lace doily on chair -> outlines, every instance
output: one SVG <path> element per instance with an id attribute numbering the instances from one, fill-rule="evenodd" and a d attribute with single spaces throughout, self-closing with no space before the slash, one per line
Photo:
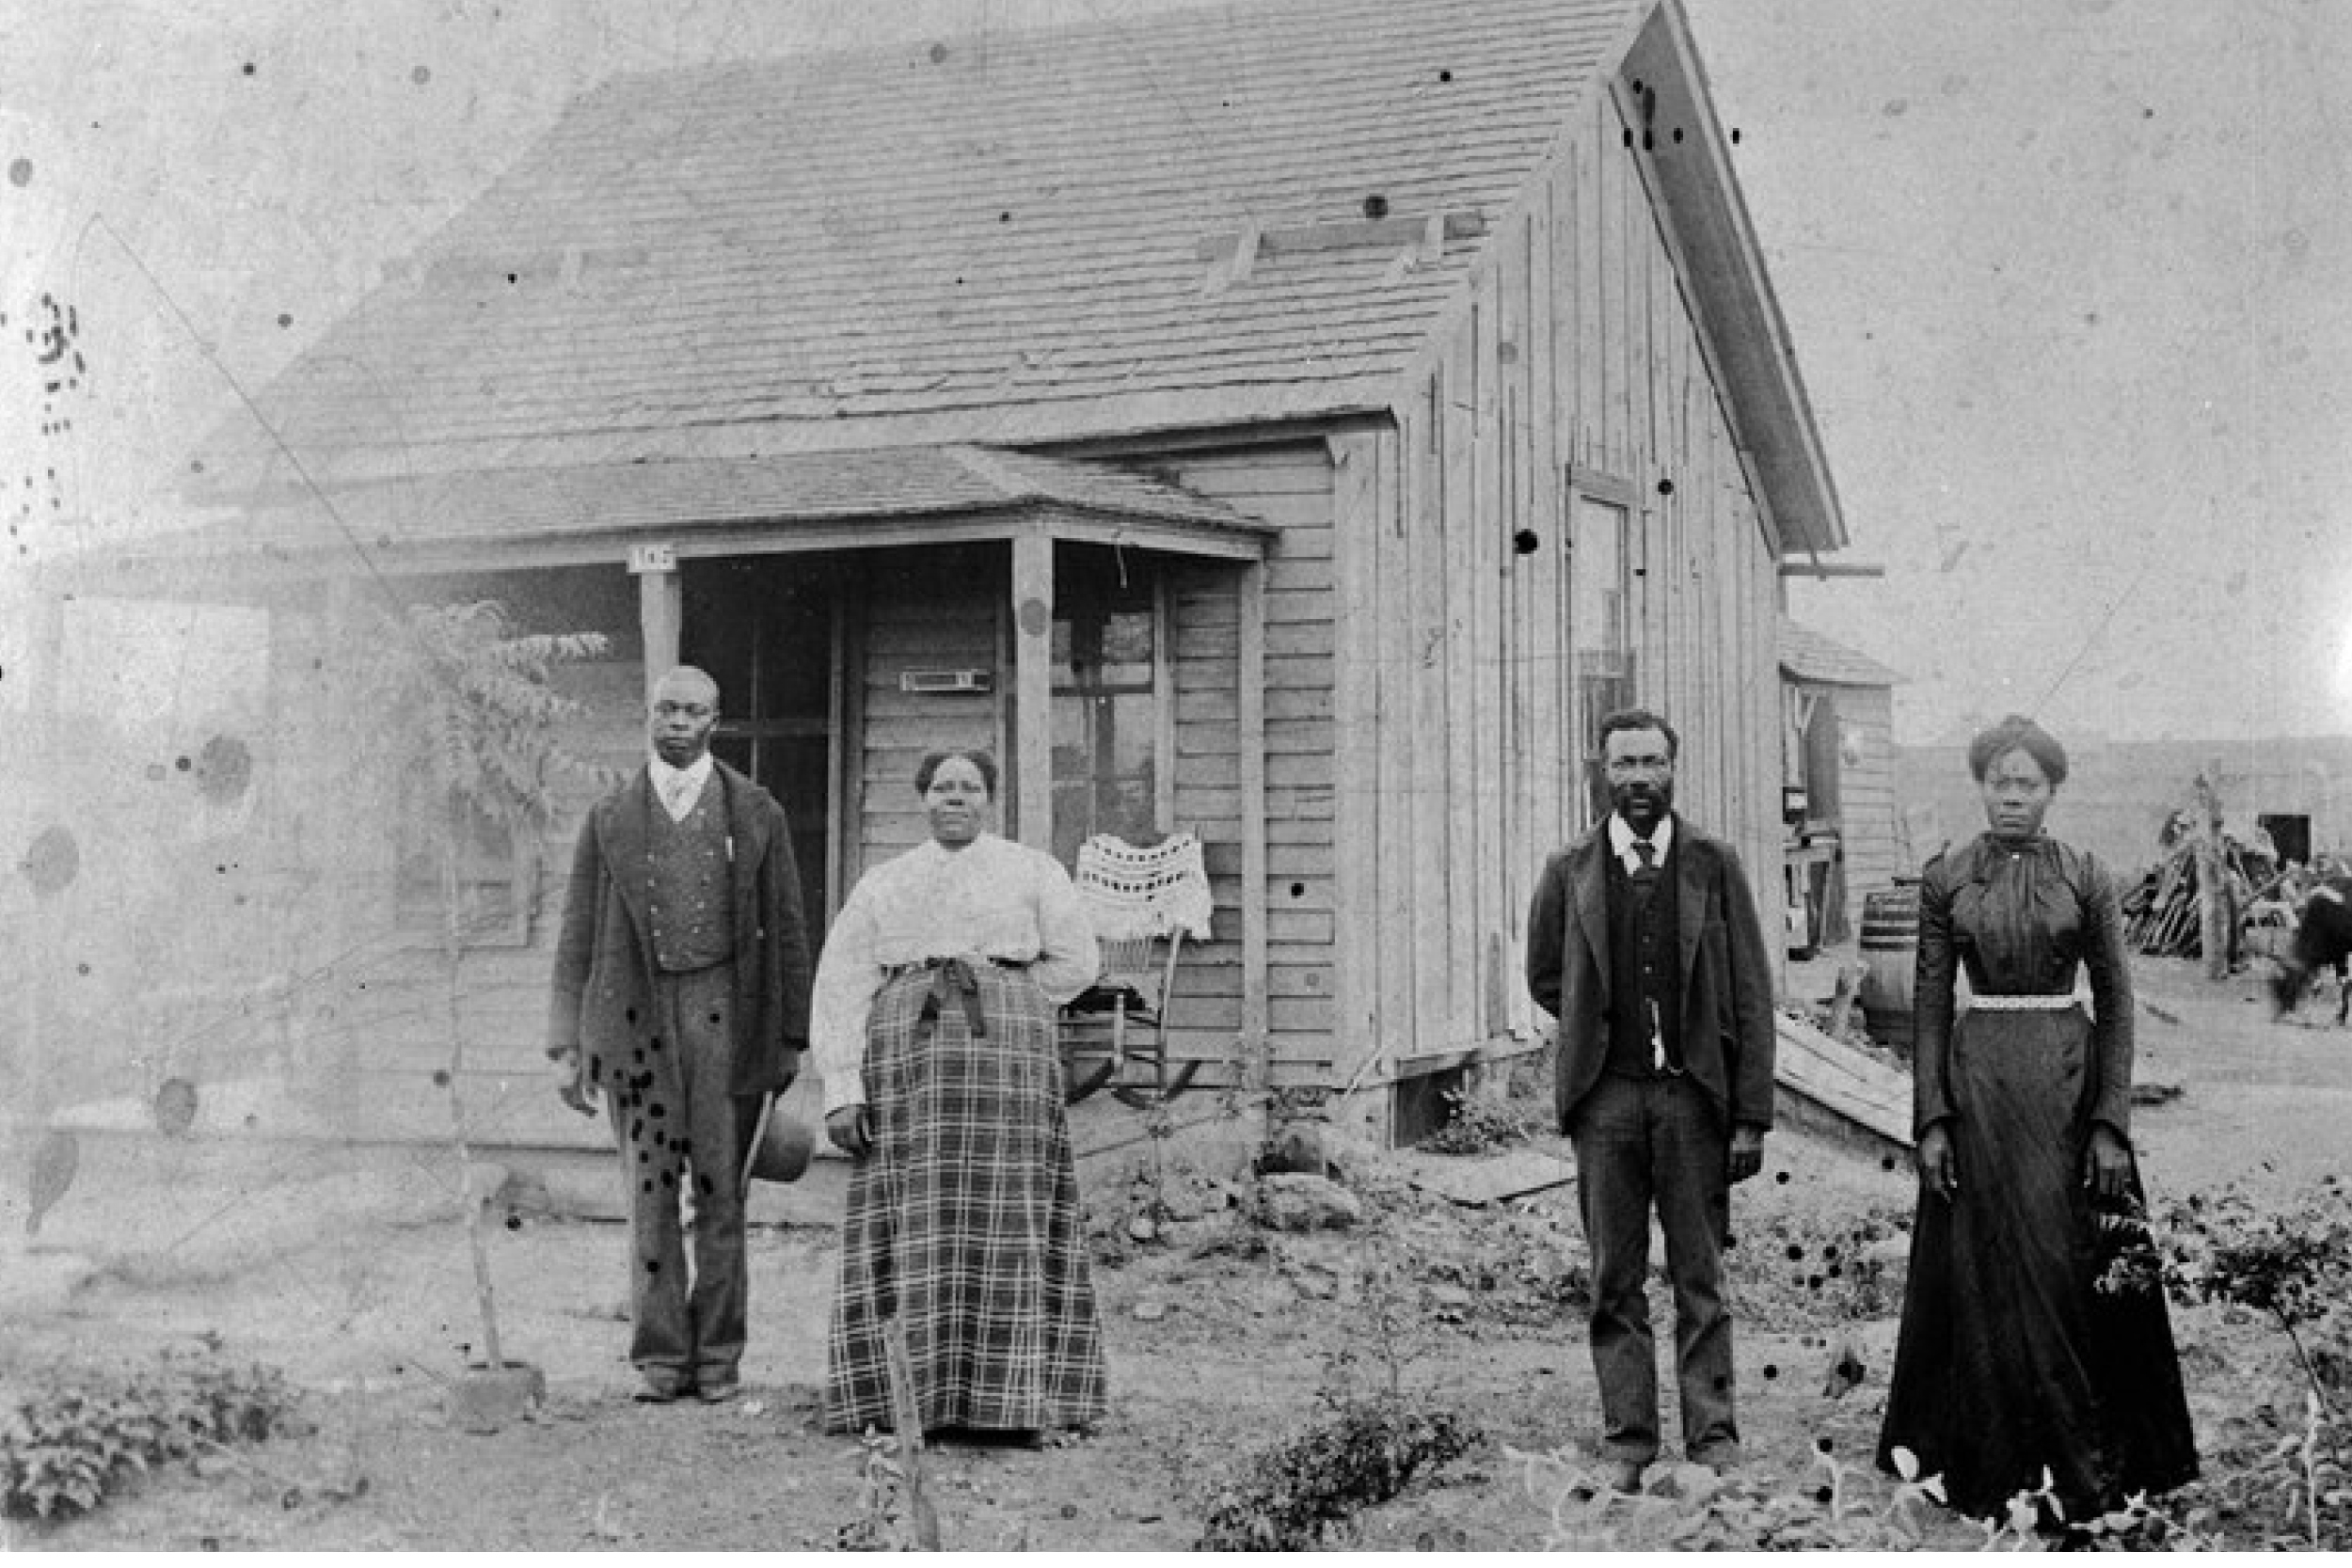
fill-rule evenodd
<path id="1" fill-rule="evenodd" d="M 1190 833 L 1176 833 L 1152 847 L 1138 847 L 1109 834 L 1087 839 L 1079 848 L 1073 880 L 1093 919 L 1098 939 L 1112 942 L 1161 937 L 1182 929 L 1194 942 L 1210 940 L 1213 899 L 1199 839 Z"/>

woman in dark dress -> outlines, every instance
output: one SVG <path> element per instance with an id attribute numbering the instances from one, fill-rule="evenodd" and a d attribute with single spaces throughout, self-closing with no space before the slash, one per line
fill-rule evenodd
<path id="1" fill-rule="evenodd" d="M 2101 1219 L 2142 1199 L 2128 1136 L 2135 1006 L 2116 890 L 2095 860 L 2042 833 L 2042 816 L 2067 771 L 2063 749 L 2035 723 L 2014 716 L 1976 737 L 1968 757 L 1983 796 L 1991 831 L 1931 861 L 1921 885 L 1915 1005 L 1915 1128 L 1921 1187 L 1899 1340 L 1878 1457 L 1892 1471 L 1896 1448 L 1910 1449 L 1924 1475 L 1941 1475 L 1953 1508 L 1979 1516 L 1997 1513 L 2016 1492 L 2040 1488 L 2045 1467 L 2070 1520 L 2119 1506 L 2129 1494 L 2166 1492 L 2197 1475 L 2197 1455 L 2162 1292 L 2101 1291 Z M 1964 966 L 1973 996 L 1955 1020 L 1955 966 Z M 2088 1016 L 2073 995 L 2078 966 L 2088 972 L 2093 1011 Z"/>

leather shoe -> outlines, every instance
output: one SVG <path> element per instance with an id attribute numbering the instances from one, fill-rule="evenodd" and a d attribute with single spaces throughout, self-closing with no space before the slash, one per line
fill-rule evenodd
<path id="1" fill-rule="evenodd" d="M 738 1380 L 731 1378 L 720 1381 L 704 1381 L 697 1384 L 695 1391 L 697 1397 L 703 1403 L 713 1404 L 725 1402 L 736 1398 L 741 1386 Z"/>
<path id="2" fill-rule="evenodd" d="M 674 1402 L 684 1394 L 691 1391 L 691 1386 L 668 1379 L 644 1376 L 632 1397 L 638 1402 L 667 1404 Z"/>
<path id="3" fill-rule="evenodd" d="M 1638 1462 L 1628 1460 L 1612 1462 L 1609 1471 L 1609 1484 L 1612 1490 L 1623 1494 L 1638 1494 L 1642 1492 L 1645 1465 Z"/>

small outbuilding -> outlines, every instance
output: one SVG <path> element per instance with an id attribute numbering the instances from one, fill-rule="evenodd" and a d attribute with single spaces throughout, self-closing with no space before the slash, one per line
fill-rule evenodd
<path id="1" fill-rule="evenodd" d="M 1898 673 L 1785 615 L 1780 620 L 1779 665 L 1782 678 L 1785 849 L 1788 945 L 1796 953 L 1847 941 L 1867 895 L 1891 888 L 1904 866 L 1895 780 L 1891 689 L 1903 679 Z"/>

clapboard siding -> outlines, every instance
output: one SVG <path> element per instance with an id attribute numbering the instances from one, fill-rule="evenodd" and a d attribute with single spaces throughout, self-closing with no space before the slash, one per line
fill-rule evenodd
<path id="1" fill-rule="evenodd" d="M 1281 529 L 1264 566 L 1263 746 L 1267 852 L 1265 876 L 1268 1058 L 1279 1081 L 1312 1082 L 1330 1055 L 1331 868 L 1334 627 L 1331 463 L 1321 442 L 1181 454 L 1153 463 L 1153 471 Z M 1244 982 L 1240 941 L 1243 814 L 1240 717 L 1241 576 L 1230 566 L 1181 567 L 1174 601 L 1178 827 L 1200 834 L 1217 901 L 1213 942 L 1187 946 L 1186 997 L 1214 998 L 1216 1009 L 1181 1006 L 1176 1053 L 1210 1062 L 1209 1077 L 1229 1083 L 1243 1024 Z M 1300 913 L 1320 914 L 1323 922 L 1300 924 Z"/>
<path id="2" fill-rule="evenodd" d="M 862 871 L 918 845 L 929 832 L 912 784 L 922 755 L 942 748 L 981 748 L 995 755 L 1000 765 L 999 824 L 1013 820 L 1002 695 L 1012 686 L 999 612 L 1009 578 L 1009 562 L 1002 547 L 961 546 L 934 550 L 892 552 L 866 574 L 863 608 L 863 660 L 851 675 L 860 685 L 859 764 L 851 811 L 853 852 L 845 857 L 845 890 Z M 994 673 L 994 693 L 911 693 L 901 689 L 901 676 L 911 669 L 976 668 Z"/>

